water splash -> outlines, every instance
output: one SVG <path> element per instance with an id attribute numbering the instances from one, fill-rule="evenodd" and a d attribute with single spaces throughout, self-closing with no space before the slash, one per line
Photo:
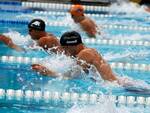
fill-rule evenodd
<path id="1" fill-rule="evenodd" d="M 49 57 L 44 58 L 40 63 L 46 67 L 47 68 L 51 70 L 53 70 L 57 72 L 61 72 L 62 73 L 68 70 L 73 66 L 77 65 L 75 59 L 72 58 L 63 54 L 56 54 L 58 55 L 53 55 Z"/>
<path id="2" fill-rule="evenodd" d="M 134 33 L 136 34 L 126 35 L 119 34 L 117 35 L 113 35 L 111 34 L 106 37 L 108 37 L 112 39 L 116 39 L 121 40 L 119 39 L 124 40 L 143 40 L 147 41 L 145 40 L 150 41 L 150 37 L 149 39 L 150 35 L 148 34 L 143 35 L 145 34 Z"/>
<path id="3" fill-rule="evenodd" d="M 31 41 L 31 39 L 29 35 L 25 36 L 21 35 L 19 32 L 15 31 L 11 31 L 7 33 L 3 33 L 4 35 L 10 37 L 15 44 L 20 45 L 28 45 Z"/>
<path id="4" fill-rule="evenodd" d="M 129 108 L 125 107 L 116 107 L 115 103 L 109 98 L 108 97 L 104 97 L 99 100 L 101 101 L 93 105 L 75 105 L 70 109 L 69 109 L 67 113 L 130 113 Z"/>
<path id="5" fill-rule="evenodd" d="M 115 53 L 111 52 L 104 54 L 104 58 L 108 61 L 114 60 L 117 59 L 117 60 L 120 59 L 124 59 L 125 62 L 126 60 L 125 59 L 129 60 L 128 59 L 134 60 L 133 59 L 135 60 L 136 59 L 142 59 L 148 57 L 150 54 L 150 52 L 146 51 L 148 50 L 142 50 L 144 49 L 137 51 L 132 52 L 134 51 L 132 50 L 128 50 L 130 49 L 127 50 L 122 53 Z"/>
<path id="6" fill-rule="evenodd" d="M 144 94 L 149 94 L 150 92 L 150 84 L 149 84 L 142 80 L 138 79 L 136 79 L 136 80 L 130 77 L 123 75 L 125 76 L 119 77 L 118 78 L 119 80 L 122 85 L 126 90 L 136 92 L 142 92 Z"/>
<path id="7" fill-rule="evenodd" d="M 129 0 L 118 0 L 118 2 L 111 5 L 110 7 L 110 11 L 113 12 L 117 12 L 115 11 L 119 12 L 123 12 L 122 11 L 129 14 L 130 13 L 135 13 L 133 14 L 137 13 L 139 14 L 140 13 L 147 12 L 144 10 L 142 10 L 144 9 L 135 3 L 129 2 L 127 1 Z"/>

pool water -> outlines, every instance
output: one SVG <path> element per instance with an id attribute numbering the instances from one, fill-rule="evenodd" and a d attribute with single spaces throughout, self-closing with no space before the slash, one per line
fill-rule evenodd
<path id="1" fill-rule="evenodd" d="M 28 90 L 35 91 L 41 91 L 44 93 L 45 91 L 65 93 L 65 92 L 82 94 L 99 94 L 114 95 L 118 96 L 122 95 L 127 96 L 135 96 L 149 97 L 150 92 L 139 92 L 128 90 L 122 87 L 119 87 L 113 84 L 97 83 L 90 78 L 85 76 L 80 79 L 63 80 L 59 78 L 54 78 L 40 75 L 37 73 L 31 70 L 31 63 L 13 62 L 3 62 L 2 56 L 26 57 L 31 58 L 44 58 L 49 56 L 46 52 L 39 50 L 31 50 L 29 49 L 26 53 L 22 52 L 17 52 L 9 48 L 1 43 L 0 48 L 1 48 L 0 55 L 0 88 L 3 89 L 23 90 L 24 91 Z M 16 98 L 9 99 L 7 95 L 0 98 L 0 112 L 5 113 L 31 113 L 73 113 L 71 112 L 79 113 L 84 112 L 89 113 L 93 112 L 98 113 L 101 111 L 104 113 L 149 113 L 149 106 L 143 105 L 136 105 L 131 106 L 125 105 L 118 105 L 114 102 L 109 101 L 109 99 L 105 99 L 101 102 L 91 105 L 83 103 L 66 102 L 60 99 L 57 100 L 53 99 L 47 102 L 43 99 L 36 101 L 33 99 L 29 99 L 24 98 L 18 101 Z M 21 9 L 20 12 L 11 11 L 11 12 L 4 10 L 0 10 L 0 33 L 10 33 L 8 34 L 14 38 L 12 39 L 20 42 L 28 38 L 27 23 L 33 18 L 41 18 L 48 22 L 53 22 L 63 20 L 62 22 L 71 23 L 73 23 L 68 15 L 53 15 L 39 14 L 33 11 L 29 12 L 23 12 Z M 110 63 L 121 63 L 144 64 L 149 65 L 150 61 L 150 54 L 149 52 L 150 46 L 116 45 L 99 44 L 85 43 L 89 47 L 96 48 L 99 53 Z M 150 16 L 147 13 L 138 15 L 134 14 L 134 17 L 127 13 L 124 14 L 114 14 L 115 16 L 107 18 L 92 17 L 100 26 L 107 24 L 124 25 L 128 24 L 128 26 L 149 27 L 149 22 L 144 20 Z M 149 37 L 150 35 L 148 30 L 131 30 L 127 29 L 125 30 L 118 28 L 112 28 L 110 29 L 104 28 L 103 32 L 107 39 L 119 40 L 128 40 L 149 41 Z M 141 80 L 141 85 L 150 84 L 150 71 L 144 70 L 136 70 L 120 68 L 112 69 L 120 76 L 127 76 L 137 80 Z M 53 26 L 47 25 L 46 30 L 54 34 L 59 38 L 63 32 L 73 29 L 71 26 Z M 84 39 L 88 38 L 85 33 L 81 33 Z M 28 49 L 23 43 L 21 46 Z"/>

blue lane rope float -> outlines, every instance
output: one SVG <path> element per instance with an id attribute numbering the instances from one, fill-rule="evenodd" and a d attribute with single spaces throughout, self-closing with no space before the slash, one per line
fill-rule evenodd
<path id="1" fill-rule="evenodd" d="M 111 62 L 110 65 L 112 68 L 117 69 L 133 70 L 144 71 L 150 71 L 150 65 L 148 64 L 139 64 L 127 63 L 115 62 Z M 36 63 L 40 63 L 38 62 L 44 59 L 42 58 L 34 58 L 36 57 L 31 58 L 27 57 L 23 57 L 19 56 L 20 57 L 12 56 L 1 56 L 0 59 L 1 62 L 12 63 L 18 63 L 27 64 Z"/>
<path id="2" fill-rule="evenodd" d="M 16 1 L 0 1 L 0 5 L 9 5 L 18 6 L 22 6 L 22 2 Z"/>
<path id="3" fill-rule="evenodd" d="M 23 24 L 27 25 L 29 22 L 28 21 L 20 20 L 9 20 L 5 19 L 4 21 L 4 19 L 0 19 L 0 23 L 11 24 Z"/>
<path id="4" fill-rule="evenodd" d="M 85 102 L 89 104 L 95 104 L 99 102 L 103 99 L 105 98 L 109 99 L 115 103 L 119 104 L 130 105 L 137 105 L 150 106 L 150 97 L 134 96 L 127 96 L 119 95 L 121 96 L 110 95 L 94 94 L 95 93 L 91 94 L 82 93 L 58 92 L 45 91 L 35 90 L 36 91 L 30 90 L 24 90 L 20 89 L 16 90 L 12 89 L 0 89 L 0 99 L 14 100 L 18 100 L 22 101 L 22 99 L 30 101 L 37 101 L 43 100 L 47 102 L 51 100 L 55 100 L 57 101 L 61 100 L 62 101 L 79 102 Z"/>
<path id="5" fill-rule="evenodd" d="M 24 9 L 20 10 L 12 10 L 4 9 L 0 9 L 0 12 L 7 13 L 26 13 L 24 14 L 28 13 L 32 13 L 34 12 L 30 9 L 26 9 L 22 10 Z"/>

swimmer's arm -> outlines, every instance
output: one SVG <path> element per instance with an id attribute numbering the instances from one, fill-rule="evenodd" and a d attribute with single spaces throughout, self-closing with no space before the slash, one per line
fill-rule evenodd
<path id="1" fill-rule="evenodd" d="M 23 51 L 25 52 L 25 49 L 22 48 L 12 42 L 12 44 L 11 42 L 8 46 L 13 49 L 15 49 L 15 50 L 20 52 Z"/>
<path id="2" fill-rule="evenodd" d="M 104 80 L 113 81 L 117 81 L 118 80 L 116 74 L 114 74 L 109 64 L 107 64 L 107 62 L 103 60 L 103 61 L 100 62 L 100 63 L 97 61 L 93 62 L 93 64 L 97 69 L 101 76 Z"/>
<path id="3" fill-rule="evenodd" d="M 41 74 L 47 76 L 57 77 L 58 75 L 59 74 L 51 70 L 46 68 L 45 66 L 38 64 L 33 64 L 31 65 L 32 69 L 33 70 L 40 73 Z"/>
<path id="4" fill-rule="evenodd" d="M 7 45 L 9 47 L 16 50 L 17 51 L 24 51 L 24 49 L 23 49 L 17 45 L 12 42 L 11 38 L 7 37 L 3 35 L 0 35 L 0 41 L 1 41 Z"/>
<path id="5" fill-rule="evenodd" d="M 32 64 L 32 69 L 38 72 L 43 75 L 47 76 L 56 77 L 71 78 L 78 76 L 80 74 L 81 70 L 78 66 L 73 68 L 70 70 L 63 73 L 54 72 L 53 70 L 48 69 L 45 67 L 39 64 Z"/>
<path id="6" fill-rule="evenodd" d="M 97 25 L 94 21 L 90 19 L 91 23 L 96 27 L 96 30 L 99 35 L 101 35 L 100 29 L 99 25 L 98 27 Z"/>
<path id="7" fill-rule="evenodd" d="M 113 72 L 109 64 L 107 64 L 107 62 L 101 57 L 102 56 L 97 54 L 95 55 L 94 55 L 87 51 L 85 51 L 78 54 L 78 59 L 81 60 L 86 61 L 86 63 L 90 64 L 96 67 L 97 70 L 101 76 L 104 80 L 113 81 L 117 80 L 117 78 L 115 74 Z M 85 68 L 85 65 L 82 65 L 83 68 Z M 93 53 L 95 53 L 94 51 Z"/>

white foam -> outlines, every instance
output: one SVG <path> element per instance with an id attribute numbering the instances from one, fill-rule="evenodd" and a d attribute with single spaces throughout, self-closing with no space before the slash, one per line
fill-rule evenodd
<path id="1" fill-rule="evenodd" d="M 146 93 L 150 93 L 150 85 L 144 81 L 139 79 L 136 79 L 136 80 L 130 77 L 123 75 L 125 76 L 119 77 L 118 77 L 120 85 L 121 83 L 123 87 L 128 90 L 141 92 Z"/>
<path id="2" fill-rule="evenodd" d="M 24 45 L 22 46 L 28 45 L 31 40 L 32 39 L 28 36 L 30 35 L 24 36 L 19 33 L 20 32 L 10 30 L 9 32 L 5 33 L 3 33 L 4 35 L 10 37 L 15 44 L 20 45 Z"/>
<path id="3" fill-rule="evenodd" d="M 129 0 L 124 1 L 120 0 L 118 0 L 118 4 L 116 4 L 116 3 L 111 5 L 110 10 L 111 11 L 118 12 L 122 12 L 123 11 L 127 13 L 139 13 L 137 14 L 145 12 L 147 11 L 142 10 L 144 9 L 135 3 L 129 2 L 127 1 Z"/>
<path id="4" fill-rule="evenodd" d="M 65 56 L 67 55 L 61 54 L 57 54 L 59 55 L 55 55 L 48 57 L 44 58 L 40 63 L 49 69 L 54 71 L 63 73 L 65 71 L 69 70 L 70 68 L 71 67 L 75 65 L 76 65 L 76 63 L 75 59 L 73 59 L 69 57 Z"/>
<path id="5" fill-rule="evenodd" d="M 129 108 L 125 107 L 116 107 L 115 103 L 108 98 L 103 98 L 101 102 L 100 102 L 95 105 L 96 104 L 92 105 L 75 105 L 70 109 L 69 109 L 67 113 L 130 113 Z"/>
<path id="6" fill-rule="evenodd" d="M 123 53 L 115 53 L 111 52 L 104 54 L 104 58 L 108 61 L 117 59 L 121 59 L 124 58 L 124 62 L 126 60 L 133 59 L 131 60 L 136 59 L 143 59 L 149 56 L 150 54 L 150 52 L 146 51 L 148 50 L 141 50 L 132 52 L 134 51 L 132 50 L 127 50 L 125 51 L 121 52 Z"/>
<path id="7" fill-rule="evenodd" d="M 108 36 L 107 37 L 112 39 L 116 39 L 121 40 L 119 39 L 124 40 L 146 40 L 150 41 L 150 37 L 149 39 L 150 35 L 149 34 L 145 34 L 144 36 L 144 34 L 134 33 L 135 34 L 127 35 L 121 35 L 123 34 L 113 35 L 107 34 Z"/>

